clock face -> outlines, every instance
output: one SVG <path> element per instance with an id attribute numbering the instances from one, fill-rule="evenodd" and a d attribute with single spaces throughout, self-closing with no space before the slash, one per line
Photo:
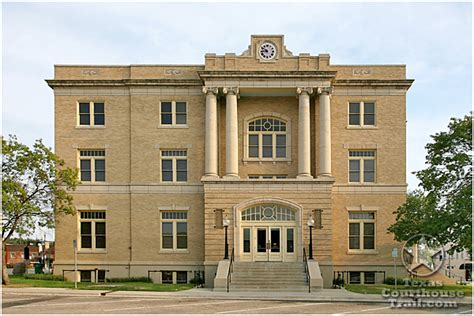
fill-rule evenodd
<path id="1" fill-rule="evenodd" d="M 269 60 L 275 58 L 276 54 L 276 48 L 273 44 L 269 43 L 264 43 L 260 46 L 259 50 L 259 54 L 262 59 Z"/>

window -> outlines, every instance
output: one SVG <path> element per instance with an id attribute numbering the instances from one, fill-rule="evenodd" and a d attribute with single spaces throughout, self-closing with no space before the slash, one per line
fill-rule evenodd
<path id="1" fill-rule="evenodd" d="M 78 107 L 79 116 L 78 121 L 79 126 L 105 126 L 105 104 L 102 102 L 79 102 Z"/>
<path id="2" fill-rule="evenodd" d="M 83 282 L 91 282 L 92 280 L 91 275 L 91 271 L 89 270 L 80 270 L 80 281 Z"/>
<path id="3" fill-rule="evenodd" d="M 161 117 L 160 121 L 162 126 L 187 126 L 187 103 L 180 101 L 162 101 L 160 104 L 160 113 Z"/>
<path id="4" fill-rule="evenodd" d="M 171 271 L 162 271 L 162 283 L 165 284 L 172 284 L 173 282 L 173 272 Z"/>
<path id="5" fill-rule="evenodd" d="M 349 126 L 375 126 L 375 102 L 349 102 Z"/>
<path id="6" fill-rule="evenodd" d="M 80 180 L 90 182 L 105 182 L 106 179 L 105 174 L 105 150 L 80 150 Z"/>
<path id="7" fill-rule="evenodd" d="M 98 273 L 97 277 L 97 281 L 101 283 L 105 282 L 106 280 L 106 270 L 98 270 L 97 273 Z"/>
<path id="8" fill-rule="evenodd" d="M 244 228 L 243 231 L 243 252 L 246 253 L 250 253 L 250 246 L 251 240 L 250 242 L 251 236 L 250 238 L 251 233 L 250 228 Z"/>
<path id="9" fill-rule="evenodd" d="M 187 182 L 187 150 L 161 150 L 161 182 Z"/>
<path id="10" fill-rule="evenodd" d="M 241 221 L 295 221 L 296 217 L 296 211 L 287 207 L 282 205 L 270 204 L 264 204 L 260 205 L 256 205 L 248 208 L 242 211 L 241 216 Z"/>
<path id="11" fill-rule="evenodd" d="M 349 153 L 349 182 L 356 183 L 375 183 L 375 166 L 376 152 L 373 150 L 368 150 L 362 151 L 351 150 Z"/>
<path id="12" fill-rule="evenodd" d="M 361 273 L 359 272 L 349 272 L 349 283 L 352 284 L 360 284 L 361 282 Z"/>
<path id="13" fill-rule="evenodd" d="M 375 250 L 375 212 L 349 212 L 349 250 Z"/>
<path id="14" fill-rule="evenodd" d="M 375 284 L 375 272 L 364 272 L 364 284 Z"/>
<path id="15" fill-rule="evenodd" d="M 187 282 L 187 272 L 185 271 L 178 271 L 176 272 L 177 276 L 177 283 L 180 284 L 186 284 Z"/>
<path id="16" fill-rule="evenodd" d="M 292 228 L 287 228 L 287 232 L 286 230 L 287 236 L 287 252 L 289 253 L 293 253 L 294 251 L 294 229 Z"/>
<path id="17" fill-rule="evenodd" d="M 248 175 L 248 179 L 272 179 L 270 180 L 279 179 L 287 179 L 287 175 Z"/>
<path id="18" fill-rule="evenodd" d="M 187 212 L 183 211 L 161 211 L 161 226 L 162 230 L 161 235 L 162 240 L 161 245 L 162 250 L 186 250 L 188 241 L 187 234 Z"/>
<path id="19" fill-rule="evenodd" d="M 106 211 L 80 211 L 80 249 L 99 249 L 104 250 L 106 247 Z"/>
<path id="20" fill-rule="evenodd" d="M 283 159 L 287 157 L 287 128 L 286 123 L 280 120 L 271 118 L 259 118 L 248 123 L 248 158 L 272 160 L 277 159 Z"/>

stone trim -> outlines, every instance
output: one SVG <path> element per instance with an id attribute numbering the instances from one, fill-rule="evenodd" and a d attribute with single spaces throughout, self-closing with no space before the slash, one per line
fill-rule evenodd
<path id="1" fill-rule="evenodd" d="M 170 205 L 158 205 L 158 210 L 161 211 L 188 211 L 192 208 L 189 206 L 182 206 L 174 204 Z"/>
<path id="2" fill-rule="evenodd" d="M 128 194 L 133 193 L 137 194 L 146 193 L 191 193 L 189 194 L 204 193 L 203 184 L 147 184 L 139 185 L 141 184 L 127 185 L 110 185 L 98 184 L 96 185 L 79 185 L 73 194 Z"/>
<path id="3" fill-rule="evenodd" d="M 381 185 L 379 184 L 363 185 L 335 184 L 332 189 L 333 194 L 346 194 L 350 193 L 357 194 L 365 193 L 370 194 L 372 193 L 377 194 L 407 194 L 407 185 Z"/>
<path id="4" fill-rule="evenodd" d="M 90 205 L 76 205 L 77 212 L 78 211 L 107 211 L 107 206 L 100 206 L 92 204 L 88 204 Z"/>

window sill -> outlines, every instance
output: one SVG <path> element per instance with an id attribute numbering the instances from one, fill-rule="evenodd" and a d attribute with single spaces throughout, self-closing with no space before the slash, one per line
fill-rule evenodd
<path id="1" fill-rule="evenodd" d="M 104 181 L 80 181 L 79 185 L 108 185 L 108 183 Z"/>
<path id="2" fill-rule="evenodd" d="M 358 182 L 348 182 L 348 185 L 360 186 L 371 185 L 375 185 L 378 183 L 374 182 L 364 182 L 366 183 Z"/>
<path id="3" fill-rule="evenodd" d="M 158 125 L 157 129 L 187 129 L 190 127 L 187 125 Z"/>
<path id="4" fill-rule="evenodd" d="M 273 164 L 285 162 L 283 163 L 290 163 L 293 161 L 290 159 L 285 158 L 277 159 L 267 159 L 261 158 L 263 159 L 255 158 L 245 158 L 241 160 L 245 163 L 253 162 L 254 163 L 273 163 Z"/>
<path id="5" fill-rule="evenodd" d="M 179 185 L 184 184 L 182 185 L 188 184 L 188 181 L 177 181 L 173 182 L 169 181 L 161 181 L 160 184 L 163 185 Z"/>
<path id="6" fill-rule="evenodd" d="M 189 250 L 185 249 L 181 250 L 171 250 L 173 249 L 166 250 L 168 249 L 164 250 L 163 249 L 158 252 L 161 254 L 188 254 L 190 253 Z"/>
<path id="7" fill-rule="evenodd" d="M 107 254 L 107 250 L 91 249 L 79 249 L 77 253 L 80 254 Z"/>
<path id="8" fill-rule="evenodd" d="M 380 128 L 377 126 L 369 126 L 371 125 L 364 126 L 353 125 L 349 125 L 345 128 L 347 129 L 360 130 L 376 130 Z"/>
<path id="9" fill-rule="evenodd" d="M 99 125 L 95 126 L 91 125 L 78 125 L 74 127 L 77 129 L 104 129 L 106 128 L 105 125 Z"/>
<path id="10" fill-rule="evenodd" d="M 347 249 L 346 254 L 351 255 L 377 255 L 380 253 L 376 250 L 348 250 Z"/>

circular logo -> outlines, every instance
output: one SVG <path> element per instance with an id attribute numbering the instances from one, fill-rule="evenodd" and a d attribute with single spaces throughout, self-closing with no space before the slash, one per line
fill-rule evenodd
<path id="1" fill-rule="evenodd" d="M 406 269 L 413 275 L 422 277 L 432 275 L 442 267 L 445 257 L 445 251 L 442 245 L 435 237 L 424 234 L 420 234 L 412 237 L 405 242 L 402 255 L 402 261 Z"/>

